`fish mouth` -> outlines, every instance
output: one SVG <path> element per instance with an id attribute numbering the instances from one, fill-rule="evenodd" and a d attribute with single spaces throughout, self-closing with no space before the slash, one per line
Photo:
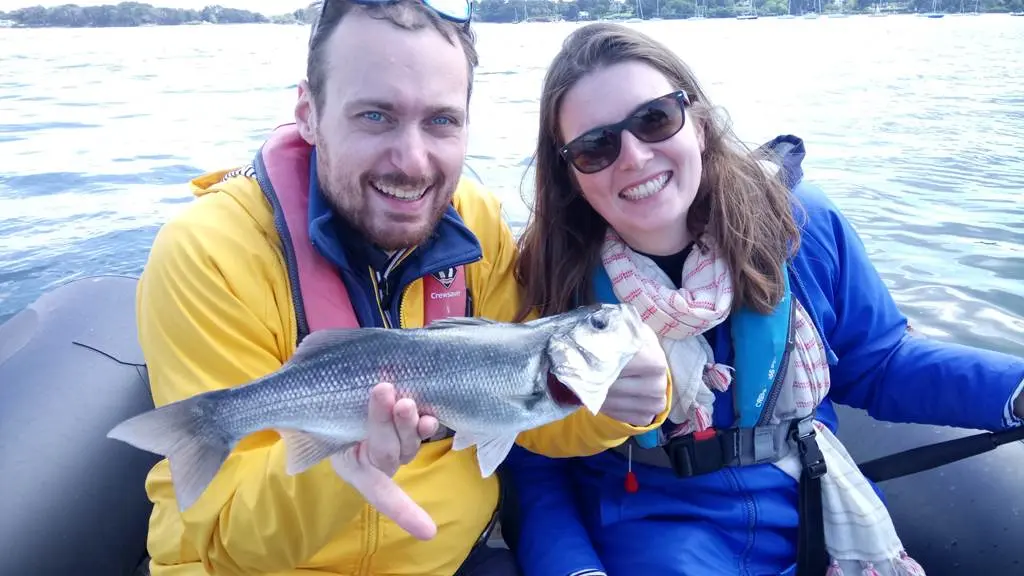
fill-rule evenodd
<path id="1" fill-rule="evenodd" d="M 578 397 L 569 387 L 564 384 L 553 374 L 548 372 L 547 383 L 552 400 L 560 407 L 578 407 L 584 405 Z"/>

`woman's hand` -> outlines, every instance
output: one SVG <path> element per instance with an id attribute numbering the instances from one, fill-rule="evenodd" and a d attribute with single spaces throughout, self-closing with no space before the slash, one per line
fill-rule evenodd
<path id="1" fill-rule="evenodd" d="M 666 357 L 655 333 L 644 324 L 641 329 L 643 346 L 623 369 L 618 379 L 612 384 L 600 412 L 614 419 L 639 427 L 647 426 L 666 409 L 667 403 L 668 370 Z"/>

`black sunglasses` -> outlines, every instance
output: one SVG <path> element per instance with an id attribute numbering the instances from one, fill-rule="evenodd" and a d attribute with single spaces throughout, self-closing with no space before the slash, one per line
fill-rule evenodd
<path id="1" fill-rule="evenodd" d="M 686 92 L 679 90 L 652 100 L 638 107 L 626 118 L 619 122 L 595 128 L 579 136 L 563 146 L 560 150 L 560 155 L 580 172 L 586 174 L 595 173 L 606 168 L 616 161 L 621 152 L 622 132 L 627 130 L 640 140 L 647 143 L 655 143 L 669 139 L 679 132 L 685 124 L 685 107 L 690 104 Z"/>
<path id="2" fill-rule="evenodd" d="M 441 17 L 450 21 L 460 24 L 468 24 L 471 19 L 472 13 L 472 4 L 471 0 L 422 0 L 424 4 L 430 8 Z M 349 0 L 351 3 L 369 6 L 393 3 L 398 0 Z M 317 25 L 322 20 L 328 4 L 331 0 L 322 0 L 319 13 L 316 21 Z"/>

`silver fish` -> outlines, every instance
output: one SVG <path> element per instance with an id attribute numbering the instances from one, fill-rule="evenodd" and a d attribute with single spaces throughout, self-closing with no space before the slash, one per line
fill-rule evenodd
<path id="1" fill-rule="evenodd" d="M 454 432 L 453 448 L 459 450 L 475 445 L 481 475 L 489 477 L 510 452 L 518 433 L 562 419 L 579 408 L 579 404 L 558 402 L 548 384 L 549 371 L 590 411 L 597 414 L 613 382 L 641 346 L 642 319 L 630 304 L 587 306 L 563 314 L 521 323 L 501 323 L 477 317 L 443 319 L 417 329 L 360 328 L 319 330 L 304 338 L 291 358 L 277 371 L 235 388 L 207 392 L 151 410 L 124 421 L 108 433 L 108 437 L 168 458 L 180 509 L 188 509 L 206 489 L 235 445 L 245 436 L 261 430 L 275 429 L 286 443 L 286 472 L 294 475 L 342 452 L 365 438 L 370 389 L 382 381 L 394 384 L 397 396 L 412 398 L 422 413 L 429 413 Z"/>

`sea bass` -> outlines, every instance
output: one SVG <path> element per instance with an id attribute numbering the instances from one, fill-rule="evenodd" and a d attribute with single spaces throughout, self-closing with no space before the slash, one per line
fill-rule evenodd
<path id="1" fill-rule="evenodd" d="M 201 496 L 239 440 L 252 433 L 273 428 L 286 444 L 286 472 L 297 475 L 327 458 L 340 458 L 345 450 L 365 439 L 370 389 L 384 381 L 394 385 L 397 397 L 413 398 L 421 413 L 434 415 L 441 424 L 454 431 L 453 448 L 459 450 L 476 445 L 479 470 L 488 478 L 509 453 L 519 433 L 562 419 L 578 409 L 580 404 L 559 402 L 548 384 L 549 373 L 573 393 L 582 405 L 595 414 L 599 411 L 613 382 L 640 348 L 643 323 L 636 309 L 627 304 L 581 307 L 573 311 L 520 324 L 497 322 L 477 317 L 443 319 L 417 329 L 356 328 L 319 330 L 302 339 L 293 356 L 279 370 L 240 386 L 204 393 L 148 411 L 120 423 L 107 436 L 167 458 L 181 511 L 187 509 Z"/>

